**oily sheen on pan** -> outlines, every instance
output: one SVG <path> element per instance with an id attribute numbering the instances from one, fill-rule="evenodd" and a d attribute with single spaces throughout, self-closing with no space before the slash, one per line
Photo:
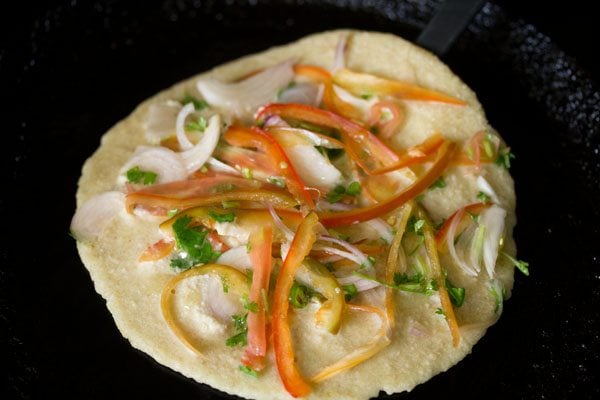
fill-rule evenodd
<path id="1" fill-rule="evenodd" d="M 84 164 L 71 228 L 81 257 L 123 336 L 134 346 L 175 371 L 227 393 L 255 399 L 367 399 L 380 394 L 408 391 L 461 360 L 501 314 L 503 300 L 510 296 L 515 266 L 526 272 L 526 265 L 516 260 L 512 231 L 515 224 L 515 194 L 509 170 L 512 153 L 496 131 L 489 125 L 474 93 L 432 54 L 396 36 L 376 32 L 334 31 L 315 35 L 222 65 L 177 84 L 149 99 L 103 136 L 101 146 Z"/>

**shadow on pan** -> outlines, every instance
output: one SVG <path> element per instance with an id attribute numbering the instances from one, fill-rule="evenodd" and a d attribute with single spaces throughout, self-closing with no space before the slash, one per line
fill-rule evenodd
<path id="1" fill-rule="evenodd" d="M 0 324 L 2 357 L 9 370 L 1 379 L 11 398 L 93 398 L 198 399 L 231 397 L 181 377 L 132 349 L 119 333 L 78 258 L 73 240 L 67 236 L 81 164 L 97 147 L 102 134 L 146 98 L 177 81 L 218 64 L 319 31 L 344 27 L 391 32 L 413 41 L 438 8 L 440 2 L 336 1 L 244 1 L 80 2 L 73 0 L 32 5 L 14 16 L 16 20 L 4 25 L 0 51 L 0 78 L 12 96 L 5 108 L 9 128 L 2 154 L 2 172 L 10 190 L 1 197 L 2 220 L 10 222 L 10 234 L 0 256 Z M 600 211 L 600 93 L 590 77 L 545 34 L 492 1 L 486 4 L 444 60 L 477 92 L 491 122 L 512 147 L 517 156 L 512 169 L 516 182 L 519 223 L 515 232 L 520 257 L 531 262 L 531 278 L 517 275 L 513 297 L 506 303 L 503 317 L 474 348 L 474 353 L 447 372 L 416 388 L 412 393 L 388 397 L 396 399 L 429 399 L 435 396 L 502 398 L 597 398 L 600 390 L 592 372 L 600 364 L 598 340 L 600 285 L 599 215 Z"/>

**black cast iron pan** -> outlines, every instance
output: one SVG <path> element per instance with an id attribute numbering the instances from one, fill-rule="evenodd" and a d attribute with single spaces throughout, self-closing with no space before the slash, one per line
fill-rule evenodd
<path id="1" fill-rule="evenodd" d="M 224 394 L 180 377 L 129 346 L 118 332 L 102 299 L 97 295 L 67 232 L 74 207 L 74 196 L 82 162 L 97 148 L 100 136 L 144 99 L 179 80 L 226 61 L 323 30 L 345 27 L 393 32 L 413 41 L 440 5 L 438 1 L 206 1 L 169 0 L 148 2 L 54 0 L 50 2 L 23 4 L 12 13 L 3 5 L 0 44 L 1 113 L 3 190 L 0 205 L 3 225 L 0 278 L 0 353 L 2 398 L 159 399 L 230 398 Z M 600 186 L 600 95 L 592 77 L 598 64 L 583 50 L 594 47 L 592 35 L 568 35 L 588 32 L 580 25 L 594 20 L 582 0 L 570 5 L 583 7 L 578 20 L 554 15 L 542 1 L 519 7 L 507 2 L 487 2 L 444 59 L 478 94 L 490 120 L 512 146 L 517 156 L 512 169 L 516 182 L 519 223 L 515 232 L 520 256 L 531 263 L 531 278 L 518 275 L 513 296 L 505 305 L 503 317 L 460 364 L 396 399 L 462 398 L 591 399 L 600 395 L 597 377 L 600 282 L 599 218 Z"/>

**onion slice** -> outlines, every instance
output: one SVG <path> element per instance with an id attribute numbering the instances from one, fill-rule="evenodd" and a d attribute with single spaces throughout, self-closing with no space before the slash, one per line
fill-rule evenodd
<path id="1" fill-rule="evenodd" d="M 209 118 L 208 125 L 201 139 L 190 149 L 180 153 L 179 152 L 189 175 L 203 166 L 206 161 L 210 158 L 216 147 L 220 136 L 221 122 L 220 115 L 216 114 Z"/>
<path id="2" fill-rule="evenodd" d="M 312 145 L 296 145 L 298 146 L 286 147 L 284 151 L 290 160 L 296 171 L 304 183 L 311 187 L 325 188 L 330 189 L 337 185 L 342 180 L 342 174 L 338 169 Z"/>
<path id="3" fill-rule="evenodd" d="M 452 258 L 455 263 L 468 275 L 473 276 L 477 276 L 477 272 L 471 267 L 464 262 L 458 255 L 455 246 L 455 241 L 456 231 L 459 224 L 465 212 L 465 209 L 460 209 L 455 215 L 452 222 L 449 227 L 447 237 L 447 247 Z"/>
<path id="4" fill-rule="evenodd" d="M 504 232 L 506 212 L 503 208 L 493 205 L 490 208 L 483 212 L 480 218 L 480 223 L 486 227 L 485 233 L 485 237 L 483 245 L 483 258 L 487 273 L 490 278 L 494 278 L 495 267 L 499 248 L 500 240 Z"/>
<path id="5" fill-rule="evenodd" d="M 246 246 L 239 246 L 230 249 L 221 254 L 221 256 L 215 261 L 219 264 L 230 266 L 240 271 L 245 273 L 246 269 L 252 269 L 253 267 Z"/>
<path id="6" fill-rule="evenodd" d="M 345 67 L 345 58 L 347 47 L 347 35 L 343 34 L 340 38 L 336 47 L 336 50 L 333 65 L 330 72 L 335 73 L 337 70 Z"/>
<path id="7" fill-rule="evenodd" d="M 77 210 L 72 219 L 70 227 L 71 233 L 78 241 L 87 241 L 96 239 L 104 230 L 112 220 L 116 216 L 125 209 L 125 194 L 121 192 L 111 191 L 102 193 L 91 198 L 81 205 Z"/>
<path id="8" fill-rule="evenodd" d="M 296 103 L 305 104 L 313 106 L 318 106 L 320 102 L 320 85 L 307 82 L 299 83 L 282 91 L 278 98 L 278 102 L 283 103 Z"/>
<path id="9" fill-rule="evenodd" d="M 160 103 L 154 103 L 149 106 L 145 119 L 144 124 L 145 137 L 151 144 L 156 144 L 166 137 L 172 136 L 175 132 L 174 131 L 175 123 L 178 115 L 182 107 L 179 102 L 172 100 L 168 100 Z"/>
<path id="10" fill-rule="evenodd" d="M 277 94 L 278 90 L 287 86 L 292 80 L 294 76 L 293 65 L 295 60 L 287 60 L 268 68 L 267 68 L 250 77 L 238 82 L 232 83 L 225 83 L 212 78 L 202 79 L 197 82 L 197 88 L 207 102 L 212 105 L 221 108 L 229 110 L 239 117 L 250 115 L 260 106 L 274 100 Z"/>
<path id="11" fill-rule="evenodd" d="M 193 103 L 189 103 L 180 110 L 177 116 L 176 123 L 176 133 L 177 139 L 182 150 L 188 150 L 194 147 L 193 143 L 189 140 L 186 134 L 185 129 L 185 121 L 188 116 L 194 113 L 195 107 Z"/>
<path id="12" fill-rule="evenodd" d="M 500 201 L 497 195 L 492 187 L 489 183 L 484 177 L 480 175 L 480 176 L 477 177 L 477 181 L 476 182 L 478 187 L 480 191 L 489 196 L 492 201 L 497 204 L 500 204 Z"/>
<path id="13" fill-rule="evenodd" d="M 164 147 L 139 146 L 132 157 L 121 169 L 119 177 L 119 183 L 123 185 L 126 181 L 125 173 L 132 167 L 138 167 L 143 171 L 150 171 L 157 174 L 157 178 L 155 183 L 165 183 L 182 180 L 186 179 L 188 173 L 178 153 Z"/>

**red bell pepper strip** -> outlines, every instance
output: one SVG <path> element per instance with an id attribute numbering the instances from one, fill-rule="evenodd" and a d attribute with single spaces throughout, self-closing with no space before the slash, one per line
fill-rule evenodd
<path id="1" fill-rule="evenodd" d="M 436 133 L 420 144 L 412 147 L 406 150 L 401 154 L 400 154 L 397 162 L 387 167 L 383 167 L 372 171 L 372 175 L 377 175 L 382 174 L 420 163 L 424 162 L 429 159 L 434 152 L 445 142 L 445 138 L 441 134 Z"/>
<path id="2" fill-rule="evenodd" d="M 334 76 L 334 83 L 351 92 L 357 95 L 371 94 L 380 95 L 388 95 L 404 99 L 411 100 L 432 101 L 465 106 L 465 101 L 446 95 L 442 93 L 415 85 L 395 80 L 382 78 L 371 74 L 355 72 L 344 68 L 337 71 Z"/>
<path id="3" fill-rule="evenodd" d="M 414 198 L 429 187 L 432 184 L 443 174 L 450 162 L 455 148 L 455 144 L 450 142 L 445 142 L 438 150 L 437 156 L 432 166 L 416 181 L 410 186 L 403 191 L 387 200 L 368 207 L 354 209 L 341 212 L 324 212 L 319 215 L 324 226 L 329 227 L 344 226 L 369 220 L 386 214 L 399 207 L 408 201 Z"/>
<path id="4" fill-rule="evenodd" d="M 326 109 L 349 119 L 360 121 L 362 118 L 362 113 L 355 107 L 351 104 L 343 100 L 338 96 L 333 87 L 333 78 L 330 72 L 320 67 L 311 65 L 294 65 L 294 71 L 297 75 L 301 75 L 324 85 L 323 98 L 323 103 Z"/>
<path id="5" fill-rule="evenodd" d="M 271 115 L 278 115 L 283 118 L 304 121 L 321 126 L 339 130 L 349 155 L 367 174 L 371 174 L 375 170 L 387 167 L 398 162 L 399 158 L 397 154 L 389 148 L 374 135 L 363 127 L 335 113 L 306 105 L 290 103 L 291 104 L 271 104 L 261 107 L 255 116 L 256 120 L 262 120 Z"/>
<path id="6" fill-rule="evenodd" d="M 276 140 L 267 133 L 256 127 L 248 128 L 237 126 L 233 126 L 224 133 L 224 140 L 232 146 L 247 147 L 252 147 L 269 156 L 274 174 L 285 178 L 288 190 L 310 208 L 314 208 L 314 202 L 307 189 L 283 150 Z"/>
<path id="7" fill-rule="evenodd" d="M 274 349 L 277 368 L 281 379 L 287 391 L 294 397 L 306 396 L 311 391 L 311 387 L 301 375 L 296 365 L 291 333 L 288 319 L 289 303 L 289 296 L 296 272 L 311 249 L 317 237 L 318 217 L 316 213 L 310 212 L 301 223 L 291 244 L 290 249 L 279 273 L 274 293 L 273 301 L 272 320 Z"/>
<path id="8" fill-rule="evenodd" d="M 259 309 L 254 312 L 249 312 L 247 319 L 248 332 L 247 337 L 247 345 L 242 360 L 243 364 L 257 371 L 262 370 L 265 365 L 265 357 L 267 350 L 267 335 L 266 304 L 272 265 L 272 247 L 273 235 L 271 223 L 267 222 L 260 228 L 256 229 L 251 233 L 249 238 L 250 252 L 250 257 L 253 267 L 253 274 L 249 300 L 257 304 Z"/>

